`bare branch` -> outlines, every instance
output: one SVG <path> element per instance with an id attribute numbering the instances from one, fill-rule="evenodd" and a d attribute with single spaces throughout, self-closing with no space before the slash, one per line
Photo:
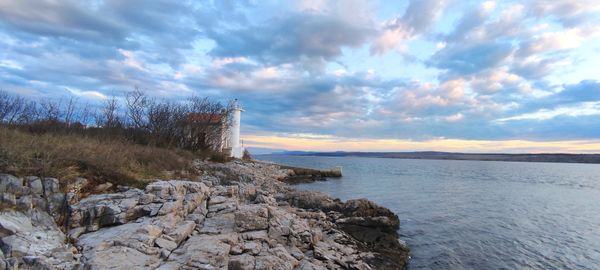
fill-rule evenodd
<path id="1" fill-rule="evenodd" d="M 101 110 L 99 117 L 97 121 L 100 126 L 107 128 L 113 128 L 118 127 L 122 125 L 121 121 L 118 115 L 118 102 L 117 98 L 113 96 L 113 97 L 107 99 L 104 106 Z"/>
<path id="2" fill-rule="evenodd" d="M 64 119 L 65 123 L 69 126 L 74 122 L 75 112 L 76 112 L 77 100 L 78 100 L 75 96 L 71 96 L 66 104 L 64 112 Z"/>
<path id="3" fill-rule="evenodd" d="M 147 114 L 148 108 L 150 104 L 150 100 L 149 99 L 142 90 L 137 87 L 132 91 L 126 94 L 127 115 L 130 122 L 134 128 L 144 128 L 148 125 Z"/>

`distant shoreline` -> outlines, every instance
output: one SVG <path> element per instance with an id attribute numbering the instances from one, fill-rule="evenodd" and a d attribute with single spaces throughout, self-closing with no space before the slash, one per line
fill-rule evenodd
<path id="1" fill-rule="evenodd" d="M 524 162 L 568 163 L 600 164 L 600 154 L 574 154 L 558 153 L 536 154 L 518 154 L 496 153 L 463 153 L 441 152 L 432 151 L 420 152 L 313 152 L 291 151 L 285 152 L 274 153 L 270 155 L 314 156 L 335 157 L 358 157 L 381 158 L 412 159 L 445 160 L 463 160 L 486 161 Z"/>

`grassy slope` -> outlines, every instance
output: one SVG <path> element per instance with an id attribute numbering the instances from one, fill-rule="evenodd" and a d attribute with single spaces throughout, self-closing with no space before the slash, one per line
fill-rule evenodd
<path id="1" fill-rule="evenodd" d="M 138 145 L 124 141 L 93 138 L 77 135 L 47 134 L 33 134 L 0 126 L 0 172 L 14 174 L 20 176 L 32 175 L 57 178 L 67 180 L 83 177 L 93 180 L 98 183 L 107 181 L 116 184 L 143 186 L 145 182 L 144 179 L 161 178 L 167 178 L 166 171 L 172 171 L 181 172 L 188 168 L 195 155 L 188 151 L 167 149 Z"/>

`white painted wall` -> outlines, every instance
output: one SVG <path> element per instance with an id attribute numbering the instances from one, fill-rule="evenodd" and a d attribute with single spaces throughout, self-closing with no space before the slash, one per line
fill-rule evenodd
<path id="1" fill-rule="evenodd" d="M 235 107 L 232 113 L 232 118 L 230 140 L 230 146 L 232 150 L 231 153 L 232 157 L 238 158 L 242 158 L 243 154 L 243 149 L 240 144 L 240 135 L 241 117 L 241 113 L 243 110 L 238 106 Z"/>

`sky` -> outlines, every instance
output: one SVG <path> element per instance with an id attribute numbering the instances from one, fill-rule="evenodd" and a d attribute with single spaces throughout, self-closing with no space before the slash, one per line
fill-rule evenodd
<path id="1" fill-rule="evenodd" d="M 222 0 L 209 1 L 39 0 L 0 0 L 0 90 L 37 99 L 59 99 L 74 95 L 83 103 L 98 106 L 111 96 L 120 98 L 137 86 L 155 99 L 182 100 L 191 96 L 206 96 L 223 101 L 238 98 L 245 109 L 242 118 L 242 138 L 246 146 L 255 148 L 320 151 L 414 151 L 427 150 L 477 152 L 600 152 L 600 0 L 568 0 L 476 1 L 442 0 L 376 1 L 356 0 L 244 1 Z"/>

